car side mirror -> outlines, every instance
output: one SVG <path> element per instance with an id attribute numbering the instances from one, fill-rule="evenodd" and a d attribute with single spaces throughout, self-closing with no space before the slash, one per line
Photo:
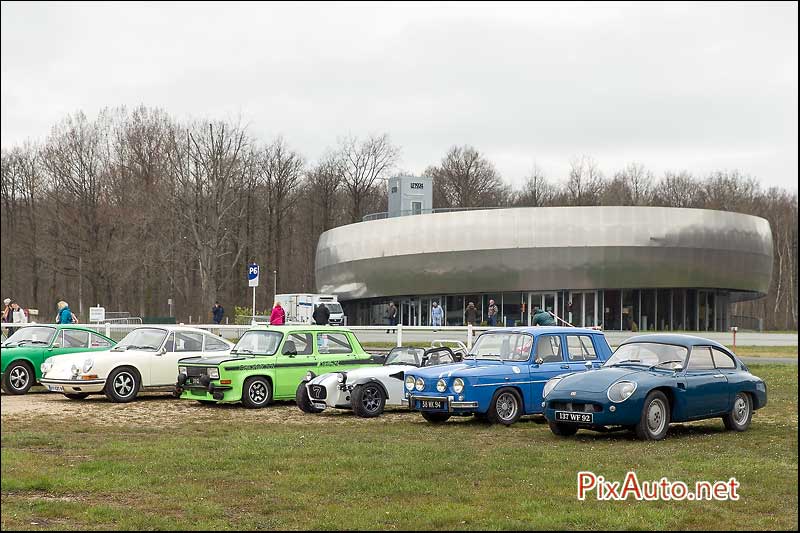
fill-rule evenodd
<path id="1" fill-rule="evenodd" d="M 57 342 L 54 342 L 51 347 L 51 349 L 61 348 L 61 344 Z"/>
<path id="2" fill-rule="evenodd" d="M 542 358 L 538 357 L 533 361 L 537 364 L 541 364 L 545 362 L 544 361 Z"/>
<path id="3" fill-rule="evenodd" d="M 166 347 L 162 347 L 159 351 L 158 353 L 159 355 L 163 355 L 167 353 L 167 351 Z"/>
<path id="4" fill-rule="evenodd" d="M 585 361 L 585 363 L 584 364 L 587 370 L 591 370 L 593 367 L 593 362 L 591 361 Z"/>
<path id="5" fill-rule="evenodd" d="M 674 372 L 676 372 L 677 373 L 682 371 L 683 369 L 683 368 L 682 364 L 677 364 L 677 365 L 673 367 Z"/>

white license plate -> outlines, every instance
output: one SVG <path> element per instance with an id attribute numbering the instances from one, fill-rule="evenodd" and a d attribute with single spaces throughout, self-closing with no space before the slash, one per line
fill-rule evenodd
<path id="1" fill-rule="evenodd" d="M 313 406 L 318 409 L 326 409 L 327 405 L 326 403 L 313 402 Z"/>
<path id="2" fill-rule="evenodd" d="M 584 423 L 592 423 L 593 419 L 593 413 L 566 412 L 568 411 L 555 411 L 556 421 L 561 422 Z"/>
<path id="3" fill-rule="evenodd" d="M 64 387 L 59 385 L 47 385 L 48 390 L 52 392 L 64 392 Z"/>

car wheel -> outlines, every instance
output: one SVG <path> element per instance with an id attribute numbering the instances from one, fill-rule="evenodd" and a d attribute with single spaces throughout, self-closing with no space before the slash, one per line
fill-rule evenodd
<path id="1" fill-rule="evenodd" d="M 88 397 L 90 395 L 87 393 L 65 393 L 64 396 L 70 399 L 75 400 L 82 400 Z"/>
<path id="2" fill-rule="evenodd" d="M 571 424 L 562 424 L 554 422 L 548 422 L 549 427 L 552 433 L 558 436 L 566 437 L 575 435 L 578 430 L 578 426 Z"/>
<path id="3" fill-rule="evenodd" d="M 381 387 L 374 383 L 367 383 L 355 387 L 352 392 L 351 397 L 351 405 L 355 414 L 360 417 L 375 417 L 380 415 L 384 409 L 386 397 Z"/>
<path id="4" fill-rule="evenodd" d="M 437 424 L 446 422 L 451 416 L 449 413 L 445 413 L 427 412 L 423 411 L 421 414 L 425 420 L 431 423 Z"/>
<path id="5" fill-rule="evenodd" d="M 510 425 L 516 422 L 522 414 L 522 400 L 519 394 L 515 389 L 509 388 L 497 390 L 487 412 L 489 421 L 506 425 Z"/>
<path id="6" fill-rule="evenodd" d="M 745 431 L 750 426 L 753 412 L 752 407 L 752 401 L 750 395 L 740 391 L 736 396 L 733 407 L 729 413 L 722 418 L 726 429 L 737 431 Z"/>
<path id="7" fill-rule="evenodd" d="M 299 384 L 296 393 L 296 402 L 297 406 L 302 412 L 315 414 L 323 411 L 323 409 L 315 408 L 308 394 L 307 386 L 307 382 L 305 381 Z"/>
<path id="8" fill-rule="evenodd" d="M 265 407 L 271 402 L 272 396 L 272 388 L 269 381 L 265 378 L 260 376 L 255 376 L 246 379 L 243 386 L 242 397 L 242 403 L 245 407 L 253 409 Z"/>
<path id="9" fill-rule="evenodd" d="M 664 393 L 658 391 L 654 391 L 649 393 L 645 399 L 639 423 L 635 427 L 635 431 L 638 438 L 642 440 L 661 440 L 666 436 L 670 419 L 670 408 L 669 403 Z"/>
<path id="10" fill-rule="evenodd" d="M 135 368 L 124 366 L 116 369 L 112 371 L 107 379 L 105 389 L 105 394 L 111 402 L 120 403 L 125 403 L 133 401 L 137 396 L 141 383 L 139 375 Z"/>
<path id="11" fill-rule="evenodd" d="M 35 376 L 32 367 L 25 361 L 15 361 L 8 366 L 3 376 L 3 390 L 9 394 L 16 395 L 26 394 L 35 381 Z"/>

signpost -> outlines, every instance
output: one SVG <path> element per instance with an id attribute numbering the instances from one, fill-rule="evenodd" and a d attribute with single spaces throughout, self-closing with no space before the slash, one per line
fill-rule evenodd
<path id="1" fill-rule="evenodd" d="M 259 265 L 255 263 L 250 263 L 248 266 L 248 285 L 253 288 L 252 322 L 255 323 L 256 307 L 256 288 L 259 284 Z"/>

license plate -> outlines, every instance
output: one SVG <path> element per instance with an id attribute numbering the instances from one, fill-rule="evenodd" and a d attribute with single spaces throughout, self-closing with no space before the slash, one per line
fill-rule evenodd
<path id="1" fill-rule="evenodd" d="M 446 400 L 416 400 L 416 409 L 433 410 L 447 410 L 448 405 Z"/>
<path id="2" fill-rule="evenodd" d="M 313 406 L 318 409 L 322 409 L 322 410 L 326 409 L 327 405 L 326 403 L 317 402 L 313 402 Z"/>
<path id="3" fill-rule="evenodd" d="M 47 385 L 48 390 L 52 392 L 64 392 L 64 387 L 59 385 Z"/>
<path id="4" fill-rule="evenodd" d="M 593 423 L 593 413 L 566 412 L 568 411 L 556 411 L 556 421 L 562 422 L 583 423 Z"/>

